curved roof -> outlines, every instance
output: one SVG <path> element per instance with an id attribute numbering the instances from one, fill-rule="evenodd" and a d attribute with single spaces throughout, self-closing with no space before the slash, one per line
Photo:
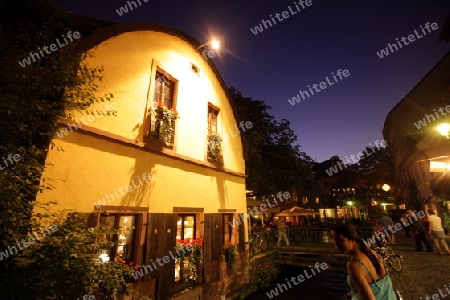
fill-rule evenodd
<path id="1" fill-rule="evenodd" d="M 91 18 L 74 15 L 70 15 L 69 22 L 72 28 L 81 32 L 81 34 L 87 34 L 76 47 L 75 52 L 85 52 L 91 49 L 105 41 L 111 38 L 127 32 L 144 31 L 148 31 L 161 32 L 182 39 L 192 46 L 193 50 L 202 55 L 198 48 L 202 45 L 199 41 L 187 34 L 179 30 L 163 25 L 150 22 L 115 23 Z M 215 75 L 225 93 L 232 110 L 235 120 L 238 121 L 236 117 L 236 108 L 226 85 L 218 70 L 217 69 L 210 59 L 206 59 L 206 62 L 209 66 Z M 244 148 L 245 150 L 245 141 L 242 135 L 239 135 Z"/>

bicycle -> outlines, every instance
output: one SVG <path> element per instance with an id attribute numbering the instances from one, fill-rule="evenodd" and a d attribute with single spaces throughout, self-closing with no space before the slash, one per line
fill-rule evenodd
<path id="1" fill-rule="evenodd" d="M 377 244 L 373 249 L 381 258 L 386 268 L 388 267 L 388 265 L 392 267 L 395 271 L 400 272 L 402 268 L 401 260 L 399 259 L 404 258 L 400 255 L 397 255 L 392 248 L 388 246 L 388 244 L 383 235 L 382 235 Z"/>
<path id="2" fill-rule="evenodd" d="M 267 247 L 267 243 L 265 238 L 265 234 L 261 232 L 253 232 L 250 234 L 250 238 L 249 242 L 252 253 L 254 255 L 261 253 L 265 251 Z"/>

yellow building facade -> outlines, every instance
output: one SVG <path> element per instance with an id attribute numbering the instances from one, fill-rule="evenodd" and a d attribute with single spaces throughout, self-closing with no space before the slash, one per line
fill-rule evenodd
<path id="1" fill-rule="evenodd" d="M 203 299 L 212 299 L 227 296 L 242 285 L 248 259 L 247 232 L 246 224 L 230 225 L 242 213 L 246 213 L 245 168 L 241 135 L 242 127 L 251 128 L 252 124 L 236 118 L 223 81 L 210 59 L 202 55 L 198 42 L 185 34 L 170 28 L 148 23 L 115 24 L 84 38 L 79 45 L 80 52 L 88 52 L 92 55 L 87 61 L 89 68 L 102 66 L 104 71 L 99 93 L 111 93 L 115 96 L 110 102 L 98 103 L 88 108 L 95 114 L 74 113 L 73 121 L 63 122 L 53 141 L 54 146 L 48 153 L 43 179 L 52 184 L 53 188 L 37 195 L 37 202 L 57 201 L 57 210 L 66 213 L 75 212 L 90 213 L 92 224 L 106 224 L 122 231 L 117 249 L 103 253 L 102 259 L 109 260 L 119 257 L 144 265 L 163 257 L 183 239 L 201 239 L 204 244 L 204 264 L 196 284 L 183 277 L 183 272 L 175 259 L 149 272 L 136 283 L 137 289 L 155 299 L 169 299 L 187 290 Z M 242 267 L 236 275 L 228 276 L 221 248 L 228 241 L 236 242 Z M 221 137 L 221 154 L 217 151 L 217 136 Z M 105 111 L 116 111 L 115 116 L 105 116 Z M 175 115 L 179 116 L 174 122 L 170 122 Z"/>

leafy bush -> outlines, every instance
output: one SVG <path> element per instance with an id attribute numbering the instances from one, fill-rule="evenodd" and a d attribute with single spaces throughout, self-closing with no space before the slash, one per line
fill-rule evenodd
<path id="1" fill-rule="evenodd" d="M 116 245 L 106 240 L 106 234 L 118 234 L 103 227 L 88 228 L 81 214 L 72 214 L 58 226 L 58 230 L 38 242 L 33 244 L 14 258 L 15 264 L 10 267 L 12 277 L 8 275 L 7 280 L 0 282 L 0 290 L 1 300 L 5 296 L 12 299 L 73 299 L 92 294 L 103 295 L 103 299 L 115 299 L 119 293 L 128 293 L 130 289 L 131 275 L 139 267 L 120 259 L 112 262 L 102 262 L 98 254 L 100 249 L 109 249 Z"/>

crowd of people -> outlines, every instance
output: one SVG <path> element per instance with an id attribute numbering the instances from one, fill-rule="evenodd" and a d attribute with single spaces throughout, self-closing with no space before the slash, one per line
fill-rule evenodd
<path id="1" fill-rule="evenodd" d="M 415 240 L 416 251 L 422 251 L 424 245 L 428 252 L 433 252 L 434 250 L 430 242 L 432 241 L 438 253 L 442 255 L 450 253 L 446 240 L 446 235 L 442 223 L 442 219 L 438 217 L 433 209 L 427 209 L 428 215 L 426 219 L 419 216 L 415 211 L 409 210 L 404 214 L 402 216 L 399 223 L 403 227 L 406 238 L 410 238 L 413 236 Z M 381 232 L 390 227 L 394 227 L 395 225 L 392 219 L 384 212 L 382 216 L 377 222 L 375 231 Z M 388 243 L 392 245 L 396 245 L 395 238 L 395 232 L 389 232 L 385 237 Z"/>
<path id="2" fill-rule="evenodd" d="M 347 266 L 348 277 L 347 280 L 351 291 L 345 296 L 352 299 L 396 299 L 396 293 L 393 287 L 391 279 L 388 272 L 379 256 L 365 244 L 363 239 L 358 236 L 356 228 L 348 222 L 342 221 L 337 221 L 331 229 L 331 234 L 335 247 L 342 253 L 350 256 Z M 379 219 L 375 220 L 374 230 L 383 234 L 383 236 L 390 245 L 396 245 L 396 231 L 386 229 L 395 227 L 397 231 L 400 223 L 406 238 L 410 238 L 414 237 L 415 243 L 416 251 L 422 251 L 424 245 L 427 252 L 433 252 L 436 250 L 438 254 L 443 255 L 447 254 L 450 255 L 450 251 L 446 241 L 447 236 L 442 223 L 442 219 L 436 215 L 435 210 L 427 209 L 428 217 L 422 210 L 421 214 L 411 210 L 405 212 L 397 223 L 387 214 L 383 213 Z M 277 233 L 277 246 L 283 245 L 290 246 L 288 228 L 293 224 L 288 224 L 285 217 L 278 217 L 266 223 L 263 222 L 259 228 L 255 222 L 252 227 L 252 232 L 271 230 Z"/>

